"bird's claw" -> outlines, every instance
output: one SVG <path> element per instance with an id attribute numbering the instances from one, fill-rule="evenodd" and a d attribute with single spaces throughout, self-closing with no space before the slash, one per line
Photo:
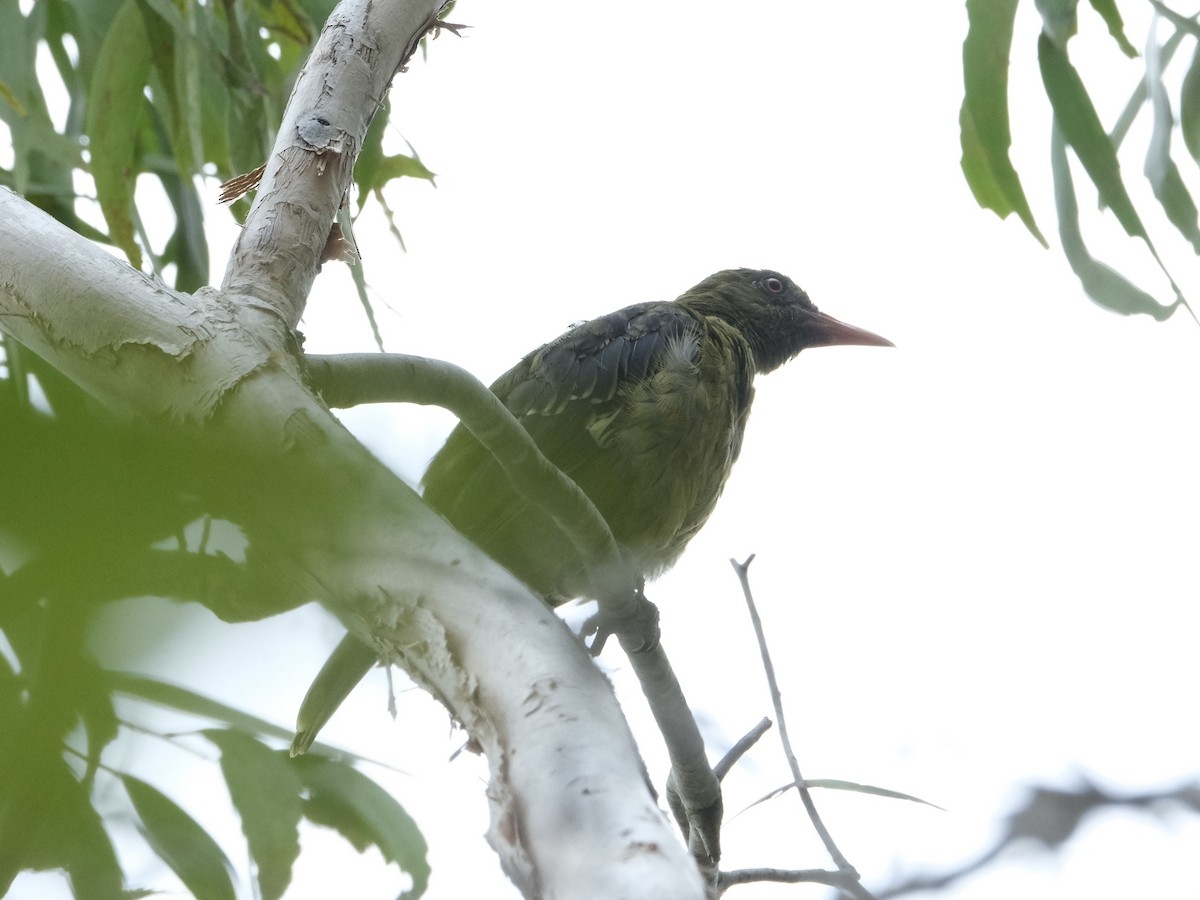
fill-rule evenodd
<path id="1" fill-rule="evenodd" d="M 639 579 L 635 593 L 626 610 L 617 616 L 606 610 L 606 604 L 601 603 L 599 611 L 584 623 L 582 634 L 593 637 L 587 649 L 594 658 L 601 653 L 609 637 L 616 635 L 626 653 L 638 653 L 650 651 L 657 645 L 661 637 L 658 608 L 644 594 L 644 579 Z"/>

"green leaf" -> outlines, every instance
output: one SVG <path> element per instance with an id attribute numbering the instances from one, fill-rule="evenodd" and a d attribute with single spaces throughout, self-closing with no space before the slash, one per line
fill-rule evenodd
<path id="1" fill-rule="evenodd" d="M 244 731 L 290 741 L 293 735 L 292 731 L 184 688 L 144 676 L 122 672 L 109 672 L 112 687 L 116 691 L 169 708 L 229 724 Z"/>
<path id="2" fill-rule="evenodd" d="M 351 276 L 355 284 L 357 296 L 364 311 L 376 345 L 381 353 L 385 351 L 384 343 L 374 311 L 373 306 L 368 295 L 364 267 L 360 260 L 359 264 L 351 266 Z"/>
<path id="3" fill-rule="evenodd" d="M 383 157 L 378 167 L 375 180 L 374 188 L 381 188 L 391 180 L 402 177 L 410 177 L 433 181 L 436 176 L 415 156 L 397 154 Z"/>
<path id="4" fill-rule="evenodd" d="M 1181 128 L 1185 145 L 1193 158 L 1200 162 L 1200 43 L 1182 80 L 1180 100 L 1180 112 Z"/>
<path id="5" fill-rule="evenodd" d="M 21 746 L 0 747 L 0 831 L 0 896 L 8 890 L 10 879 L 19 871 L 65 870 L 71 880 L 74 896 L 80 900 L 105 900 L 123 895 L 123 874 L 100 816 L 91 803 L 88 789 L 61 757 L 44 752 L 42 747 L 30 746 L 28 728 L 18 738 Z M 11 729 L 19 719 L 5 718 L 6 728 Z"/>
<path id="6" fill-rule="evenodd" d="M 63 865 L 68 872 L 75 900 L 101 900 L 121 896 L 131 896 L 132 892 L 123 891 L 124 876 L 109 836 L 99 813 L 91 803 L 83 785 L 79 785 L 79 790 L 73 793 L 59 809 L 58 815 L 62 817 L 53 822 L 54 839 L 60 844 L 63 854 Z"/>
<path id="7" fill-rule="evenodd" d="M 178 290 L 191 292 L 208 283 L 209 277 L 208 243 L 204 230 L 204 214 L 193 178 L 180 176 L 178 172 L 171 170 L 157 173 L 175 214 L 176 226 L 164 249 L 162 260 L 164 264 L 173 263 L 177 266 L 175 286 Z"/>
<path id="8" fill-rule="evenodd" d="M 1115 0 L 1090 0 L 1092 7 L 1099 13 L 1106 23 L 1110 34 L 1116 41 L 1123 53 L 1130 58 L 1134 58 L 1138 55 L 1136 49 L 1129 41 L 1124 32 L 1124 24 L 1121 16 L 1117 8 Z"/>
<path id="9" fill-rule="evenodd" d="M 230 862 L 213 838 L 184 810 L 154 787 L 129 774 L 120 774 L 120 778 L 141 821 L 143 835 L 154 850 L 176 874 L 196 900 L 236 900 Z"/>
<path id="10" fill-rule="evenodd" d="M 336 5 L 337 0 L 296 0 L 299 7 L 303 10 L 309 21 L 315 24 L 318 30 L 328 19 Z"/>
<path id="11" fill-rule="evenodd" d="M 196 114 L 199 107 L 199 67 L 197 59 L 199 40 L 193 33 L 185 16 L 192 17 L 194 4 L 186 3 L 182 11 L 168 0 L 137 0 L 151 48 L 155 73 L 152 87 L 157 113 L 168 122 L 170 150 L 178 172 L 189 178 L 202 162 L 203 144 L 200 128 L 201 117 Z"/>
<path id="12" fill-rule="evenodd" d="M 358 194 L 358 209 L 360 213 L 368 195 L 373 192 L 378 192 L 392 180 L 403 177 L 413 177 L 433 182 L 436 176 L 420 160 L 414 150 L 411 155 L 399 154 L 384 156 L 382 148 L 383 138 L 390 114 L 390 102 L 385 101 L 373 118 L 356 162 L 354 178 Z"/>
<path id="13" fill-rule="evenodd" d="M 284 728 L 266 720 L 176 685 L 132 673 L 107 671 L 112 690 L 172 709 L 224 723 L 247 733 L 276 738 L 289 744 L 294 736 L 293 730 Z M 320 742 L 313 744 L 311 752 L 333 759 L 369 763 L 393 771 L 399 770 L 380 761 L 339 750 Z"/>
<path id="14" fill-rule="evenodd" d="M 141 250 L 135 239 L 132 205 L 137 168 L 138 137 L 145 98 L 143 92 L 150 69 L 151 54 L 147 36 L 136 0 L 126 0 L 109 27 L 99 54 L 88 100 L 87 127 L 92 174 L 96 183 L 97 197 L 114 243 L 123 250 L 133 267 L 141 268 Z"/>
<path id="15" fill-rule="evenodd" d="M 28 115 L 28 111 L 24 105 L 9 86 L 0 80 L 0 101 L 8 105 L 16 114 L 19 118 L 26 118 Z"/>
<path id="16" fill-rule="evenodd" d="M 430 872 L 427 857 L 427 844 L 415 823 L 399 803 L 378 785 L 350 766 L 337 761 L 306 755 L 292 761 L 310 795 L 304 813 L 314 823 L 334 828 L 361 852 L 371 845 L 377 846 L 385 859 L 396 864 L 411 877 L 414 886 L 401 896 L 414 899 L 424 895 Z"/>
<path id="17" fill-rule="evenodd" d="M 1104 129 L 1077 72 L 1062 49 L 1043 33 L 1038 40 L 1039 60 L 1044 84 L 1054 112 L 1056 123 L 1068 145 L 1072 147 L 1099 191 L 1102 202 L 1111 208 L 1128 235 L 1149 240 L 1148 235 L 1134 207 L 1123 182 L 1115 150 Z"/>
<path id="18" fill-rule="evenodd" d="M 111 686 L 107 678 L 107 673 L 89 657 L 78 662 L 85 677 L 77 680 L 75 701 L 87 735 L 86 770 L 83 781 L 88 784 L 94 777 L 100 765 L 101 752 L 118 737 L 118 722 L 113 702 Z"/>
<path id="19" fill-rule="evenodd" d="M 377 172 L 383 157 L 382 142 L 391 110 L 390 99 L 385 99 L 372 119 L 359 154 L 355 162 L 354 179 L 357 189 L 358 211 L 360 214 L 370 192 L 376 185 Z"/>
<path id="20" fill-rule="evenodd" d="M 808 779 L 803 783 L 809 788 L 821 788 L 862 793 L 893 799 L 897 799 L 914 802 L 930 806 L 941 811 L 946 811 L 941 807 L 914 796 L 876 786 L 835 779 Z M 793 782 L 777 788 L 762 796 L 745 808 L 748 809 L 778 797 L 796 788 L 797 783 Z"/>
<path id="21" fill-rule="evenodd" d="M 1059 232 L 1064 254 L 1088 296 L 1100 306 L 1123 315 L 1146 314 L 1160 321 L 1169 318 L 1183 301 L 1179 297 L 1169 306 L 1163 306 L 1154 297 L 1137 287 L 1111 268 L 1093 258 L 1085 247 L 1079 223 L 1078 207 L 1066 152 L 1065 138 L 1056 127 L 1052 134 L 1051 162 L 1059 224 Z"/>
<path id="22" fill-rule="evenodd" d="M 127 0 L 66 0 L 66 5 L 69 9 L 70 32 L 74 35 L 79 57 L 78 72 L 84 84 L 92 84 L 97 76 L 97 69 L 104 53 L 103 44 L 113 25 L 119 18 Z"/>
<path id="23" fill-rule="evenodd" d="M 202 732 L 221 752 L 221 767 L 234 805 L 240 816 L 250 855 L 255 864 L 257 880 L 263 900 L 279 900 L 291 882 L 292 867 L 300 852 L 299 825 L 301 814 L 301 783 L 286 754 L 271 749 L 249 735 L 234 730 L 212 729 Z"/>
<path id="24" fill-rule="evenodd" d="M 348 635 L 339 642 L 314 679 L 301 703 L 296 722 L 296 735 L 291 746 L 291 756 L 299 756 L 308 750 L 316 736 L 353 690 L 379 661 L 378 654 L 364 643 Z M 357 271 L 362 268 L 357 266 L 351 271 Z"/>
<path id="25" fill-rule="evenodd" d="M 822 788 L 863 793 L 893 799 L 909 801 L 929 806 L 942 811 L 946 811 L 941 807 L 915 796 L 876 786 L 835 779 L 817 779 L 805 781 L 809 788 Z"/>
<path id="26" fill-rule="evenodd" d="M 963 173 L 979 205 L 995 212 L 1003 219 L 1015 211 L 1028 229 L 1045 246 L 1049 246 L 1035 222 L 1019 178 L 1009 156 L 1011 143 L 1007 97 L 1009 58 L 1017 0 L 968 0 L 969 31 L 963 45 L 964 98 L 960 114 Z"/>
<path id="27" fill-rule="evenodd" d="M 1162 63 L 1158 41 L 1151 40 L 1147 50 L 1144 82 L 1147 86 L 1154 116 L 1152 131 L 1144 167 L 1144 172 L 1168 219 L 1192 245 L 1194 251 L 1200 255 L 1200 230 L 1197 208 L 1170 153 L 1174 121 L 1166 88 L 1162 80 Z"/>

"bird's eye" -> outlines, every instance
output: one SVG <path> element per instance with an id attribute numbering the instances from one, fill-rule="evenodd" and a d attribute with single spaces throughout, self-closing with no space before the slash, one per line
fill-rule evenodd
<path id="1" fill-rule="evenodd" d="M 764 280 L 763 284 L 767 291 L 773 294 L 778 294 L 784 292 L 784 287 L 783 283 L 779 278 L 773 277 L 769 277 Z"/>

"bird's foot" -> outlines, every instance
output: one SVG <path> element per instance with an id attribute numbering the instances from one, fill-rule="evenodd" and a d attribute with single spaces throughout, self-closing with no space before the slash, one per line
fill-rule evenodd
<path id="1" fill-rule="evenodd" d="M 601 653 L 609 637 L 616 635 L 626 653 L 647 652 L 657 646 L 661 635 L 659 627 L 659 610 L 646 596 L 644 590 L 644 578 L 639 580 L 634 596 L 617 615 L 607 608 L 612 604 L 601 603 L 598 612 L 585 622 L 582 633 L 593 636 L 588 648 L 594 658 Z"/>

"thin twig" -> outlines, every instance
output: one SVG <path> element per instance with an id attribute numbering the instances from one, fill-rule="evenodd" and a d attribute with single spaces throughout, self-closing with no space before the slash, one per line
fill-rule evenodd
<path id="1" fill-rule="evenodd" d="M 857 897 L 870 898 L 870 893 L 859 884 L 857 872 L 838 848 L 816 809 L 812 796 L 802 775 L 790 741 L 779 688 L 760 616 L 753 598 L 748 576 L 748 569 L 754 558 L 753 554 L 741 564 L 731 558 L 730 562 L 738 576 L 758 642 L 783 749 L 804 807 L 815 829 L 835 864 L 846 880 L 840 886 Z"/>
<path id="2" fill-rule="evenodd" d="M 758 741 L 772 726 L 772 721 L 764 716 L 748 733 L 735 743 L 720 761 L 713 768 L 714 774 L 721 781 L 729 771 Z"/>
<path id="3" fill-rule="evenodd" d="M 708 762 L 702 737 L 661 643 L 656 642 L 653 646 L 638 650 L 625 650 L 667 747 L 672 767 L 666 787 L 668 803 L 697 863 L 715 877 L 715 867 L 720 858 L 720 828 L 723 817 L 723 801 L 719 782 Z"/>
<path id="4" fill-rule="evenodd" d="M 849 889 L 847 872 L 835 870 L 814 869 L 800 870 L 786 870 L 770 868 L 751 868 L 724 872 L 720 876 L 719 889 L 722 893 L 730 887 L 741 884 L 760 882 L 795 883 L 817 883 Z"/>

